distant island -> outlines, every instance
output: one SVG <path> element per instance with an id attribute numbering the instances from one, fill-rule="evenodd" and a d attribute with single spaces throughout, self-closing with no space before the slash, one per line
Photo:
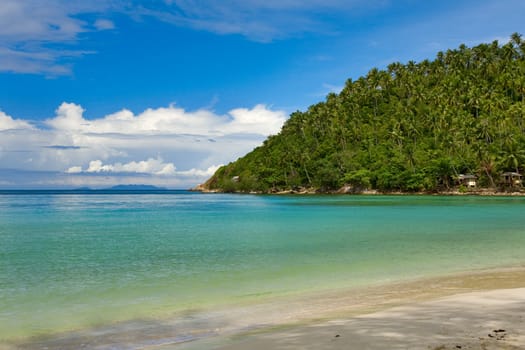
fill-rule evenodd
<path id="1" fill-rule="evenodd" d="M 73 191 L 162 191 L 167 190 L 166 188 L 162 187 L 158 187 L 153 185 L 135 184 L 131 184 L 127 185 L 119 185 L 113 186 L 108 188 L 94 189 L 87 187 L 83 187 L 74 189 Z"/>
<path id="2" fill-rule="evenodd" d="M 166 190 L 166 188 L 154 186 L 152 185 L 136 184 L 133 184 L 129 185 L 119 185 L 113 186 L 105 190 L 118 191 L 153 191 Z"/>
<path id="3" fill-rule="evenodd" d="M 496 41 L 470 48 L 462 44 L 456 49 L 439 52 L 434 60 L 389 64 L 386 70 L 373 69 L 365 76 L 354 81 L 349 79 L 341 92 L 329 94 L 325 101 L 311 106 L 305 111 L 293 112 L 278 134 L 268 137 L 262 145 L 238 160 L 220 168 L 208 181 L 197 188 L 203 191 L 275 193 L 280 192 L 416 192 L 460 192 L 475 191 L 481 188 L 496 191 L 520 192 L 522 187 L 522 174 L 525 164 L 525 41 L 515 32 L 508 43 L 501 45 Z"/>

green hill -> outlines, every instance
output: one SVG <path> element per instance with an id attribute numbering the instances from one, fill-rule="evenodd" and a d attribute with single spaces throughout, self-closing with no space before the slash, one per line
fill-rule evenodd
<path id="1" fill-rule="evenodd" d="M 278 135 L 270 136 L 262 145 L 238 160 L 220 168 L 202 187 L 209 190 L 248 192 L 252 191 L 269 192 L 305 188 L 326 192 L 334 191 L 346 185 L 356 190 L 371 189 L 382 191 L 443 191 L 454 187 L 459 174 L 476 174 L 479 186 L 496 188 L 504 171 L 525 171 L 525 41 L 516 32 L 508 43 L 501 45 L 496 41 L 470 48 L 462 45 L 457 49 L 438 53 L 435 59 L 420 62 L 392 63 L 384 70 L 373 69 L 365 76 L 353 81 L 349 79 L 340 94 L 329 94 L 324 102 L 310 106 L 306 112 L 294 111 Z"/>

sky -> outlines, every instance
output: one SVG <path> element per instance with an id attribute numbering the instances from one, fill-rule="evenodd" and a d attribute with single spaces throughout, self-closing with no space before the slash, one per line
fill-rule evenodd
<path id="1" fill-rule="evenodd" d="M 357 79 L 375 67 L 382 69 L 390 63 L 433 59 L 439 51 L 497 40 L 504 44 L 514 32 L 525 34 L 525 0 L 278 0 L 90 0 L 0 0 L 0 189 L 107 187 L 120 184 L 149 184 L 175 189 L 186 189 L 203 182 L 220 166 L 235 160 L 259 145 L 270 135 L 276 134 L 291 113 L 322 101 L 328 93 L 340 91 L 348 78 Z"/>

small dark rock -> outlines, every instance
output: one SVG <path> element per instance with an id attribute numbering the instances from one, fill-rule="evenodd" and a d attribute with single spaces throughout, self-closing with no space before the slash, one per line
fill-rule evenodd
<path id="1" fill-rule="evenodd" d="M 463 347 L 459 345 L 456 345 L 456 346 L 457 349 L 461 349 Z"/>
<path id="2" fill-rule="evenodd" d="M 336 339 L 337 338 L 341 336 L 338 334 L 335 335 Z"/>
<path id="3" fill-rule="evenodd" d="M 507 332 L 503 329 L 498 329 L 496 330 L 492 331 L 495 333 Z"/>

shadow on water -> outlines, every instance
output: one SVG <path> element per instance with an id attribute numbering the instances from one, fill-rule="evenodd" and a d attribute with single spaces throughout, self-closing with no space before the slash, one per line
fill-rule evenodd
<path id="1" fill-rule="evenodd" d="M 187 313 L 171 320 L 158 320 L 148 319 L 127 321 L 105 326 L 99 326 L 84 330 L 67 332 L 57 334 L 36 336 L 26 340 L 16 342 L 12 341 L 7 344 L 7 349 L 20 350 L 46 350 L 51 349 L 55 350 L 78 349 L 95 349 L 130 350 L 161 346 L 176 345 L 218 335 L 218 329 L 228 327 L 227 321 L 223 319 L 208 317 L 195 313 Z M 0 349 L 4 349 L 1 343 Z"/>

